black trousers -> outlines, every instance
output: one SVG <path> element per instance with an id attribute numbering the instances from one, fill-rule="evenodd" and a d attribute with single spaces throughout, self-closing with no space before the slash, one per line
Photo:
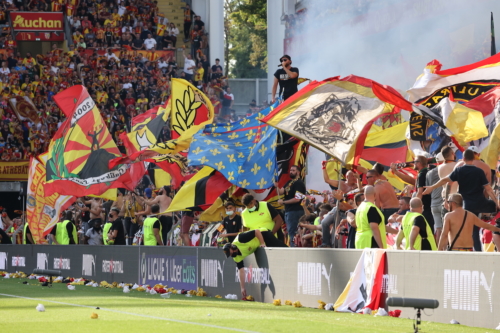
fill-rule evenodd
<path id="1" fill-rule="evenodd" d="M 288 247 L 287 245 L 275 237 L 273 233 L 269 231 L 263 231 L 261 233 L 263 237 L 266 247 Z"/>
<path id="2" fill-rule="evenodd" d="M 162 236 L 163 244 L 166 245 L 167 243 L 167 236 L 172 227 L 173 223 L 173 220 L 171 216 L 163 216 L 163 215 L 159 217 L 159 220 L 161 224 L 162 230 Z"/>
<path id="3" fill-rule="evenodd" d="M 188 40 L 190 36 L 190 32 L 191 24 L 193 23 L 189 22 L 184 22 L 184 35 L 186 40 Z"/>

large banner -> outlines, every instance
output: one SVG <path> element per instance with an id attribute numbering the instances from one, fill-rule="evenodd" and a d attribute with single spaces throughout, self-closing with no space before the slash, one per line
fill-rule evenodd
<path id="1" fill-rule="evenodd" d="M 63 31 L 64 24 L 63 23 L 63 13 L 59 12 L 19 12 L 10 12 L 10 16 L 12 24 L 14 31 Z"/>
<path id="2" fill-rule="evenodd" d="M 18 161 L 14 162 L 0 162 L 0 181 L 24 181 L 28 180 L 29 161 Z"/>
<path id="3" fill-rule="evenodd" d="M 32 157 L 30 163 L 26 206 L 27 216 L 27 221 L 36 244 L 42 244 L 44 238 L 52 229 L 54 225 L 58 222 L 61 212 L 71 205 L 75 201 L 75 197 L 63 195 L 56 193 L 46 197 L 44 195 L 44 188 L 46 173 L 45 165 L 36 158 Z M 38 157 L 46 164 L 47 154 L 43 154 Z"/>

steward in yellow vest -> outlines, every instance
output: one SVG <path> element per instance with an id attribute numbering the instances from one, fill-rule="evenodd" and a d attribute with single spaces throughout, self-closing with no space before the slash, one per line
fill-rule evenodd
<path id="1" fill-rule="evenodd" d="M 53 243 L 57 245 L 68 245 L 72 244 L 72 245 L 76 244 L 77 238 L 76 226 L 71 222 L 73 215 L 72 211 L 67 211 L 63 213 L 62 220 L 57 223 L 53 228 L 51 232 Z"/>
<path id="2" fill-rule="evenodd" d="M 158 204 L 155 204 L 150 207 L 153 214 L 149 216 L 144 220 L 143 227 L 143 238 L 145 246 L 150 246 L 163 245 L 162 234 L 162 226 L 157 216 L 156 216 L 159 212 L 160 209 Z"/>
<path id="3" fill-rule="evenodd" d="M 355 249 L 374 248 L 386 249 L 386 238 L 385 219 L 383 214 L 378 207 L 374 204 L 375 200 L 375 188 L 369 185 L 365 187 L 365 201 L 362 202 L 357 209 L 355 217 L 357 228 L 355 238 Z"/>
<path id="4" fill-rule="evenodd" d="M 23 236 L 23 244 L 36 244 L 33 237 L 28 224 L 26 221 L 24 225 Z"/>
<path id="5" fill-rule="evenodd" d="M 274 234 L 276 234 L 283 224 L 283 220 L 277 210 L 266 202 L 262 201 L 260 202 L 254 199 L 253 195 L 247 194 L 243 197 L 242 201 L 246 208 L 242 213 L 242 222 L 244 227 L 250 230 L 270 231 Z"/>
<path id="6" fill-rule="evenodd" d="M 108 240 L 108 234 L 112 225 L 112 222 L 108 220 L 104 225 L 103 228 L 103 244 L 106 245 L 113 245 L 114 242 L 112 240 Z"/>
<path id="7" fill-rule="evenodd" d="M 407 212 L 404 216 L 401 225 L 401 229 L 398 234 L 396 241 L 396 247 L 398 250 L 404 237 L 405 240 L 405 250 L 429 250 L 436 251 L 437 247 L 433 233 L 428 223 L 422 213 L 424 207 L 420 198 L 412 198 L 410 202 L 410 212 Z"/>
<path id="8" fill-rule="evenodd" d="M 239 270 L 239 275 L 241 291 L 243 297 L 246 297 L 245 280 L 245 273 L 243 259 L 255 252 L 260 247 L 287 247 L 284 243 L 274 237 L 272 233 L 268 231 L 261 231 L 257 229 L 238 234 L 231 244 L 228 243 L 224 245 L 223 250 L 227 258 L 232 257 L 236 263 Z"/>

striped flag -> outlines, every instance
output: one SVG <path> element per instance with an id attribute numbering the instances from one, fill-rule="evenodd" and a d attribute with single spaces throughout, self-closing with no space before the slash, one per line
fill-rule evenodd
<path id="1" fill-rule="evenodd" d="M 184 184 L 175 196 L 166 212 L 187 211 L 200 211 L 209 208 L 223 192 L 227 190 L 232 185 L 221 173 L 209 167 L 204 167 L 199 171 L 189 180 Z"/>

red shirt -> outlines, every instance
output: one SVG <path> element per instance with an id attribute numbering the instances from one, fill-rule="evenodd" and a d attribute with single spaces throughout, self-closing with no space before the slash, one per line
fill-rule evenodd
<path id="1" fill-rule="evenodd" d="M 124 100 L 125 106 L 131 105 L 135 105 L 135 101 L 136 102 L 134 98 L 127 98 Z"/>

